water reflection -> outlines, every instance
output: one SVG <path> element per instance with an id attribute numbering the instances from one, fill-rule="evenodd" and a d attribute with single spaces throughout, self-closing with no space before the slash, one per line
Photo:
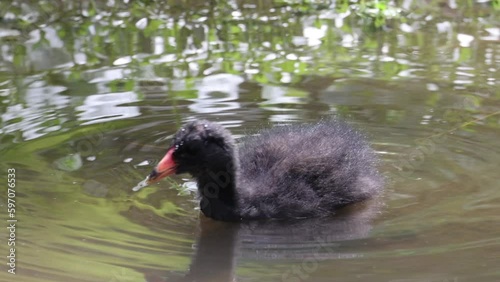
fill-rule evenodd
<path id="1" fill-rule="evenodd" d="M 68 52 L 64 47 L 64 43 L 58 35 L 56 30 L 52 27 L 48 26 L 39 30 L 34 30 L 29 33 L 29 39 L 25 41 L 27 48 L 27 56 L 26 64 L 28 68 L 37 71 L 41 71 L 50 70 L 56 68 L 68 68 L 73 67 L 73 61 L 70 54 Z M 41 41 L 45 44 L 40 44 Z"/>
<path id="2" fill-rule="evenodd" d="M 319 262 L 328 260 L 362 258 L 364 254 L 359 254 L 346 251 L 348 245 L 357 240 L 362 240 L 368 237 L 372 228 L 373 219 L 380 213 L 380 202 L 374 201 L 343 210 L 333 217 L 320 218 L 294 221 L 258 221 L 238 223 L 219 222 L 200 216 L 197 236 L 196 251 L 191 260 L 189 271 L 185 274 L 167 274 L 156 271 L 144 273 L 147 281 L 234 281 L 237 277 L 236 271 L 239 260 L 286 262 L 292 265 L 282 270 L 281 279 L 285 281 L 291 281 L 316 270 Z"/>
<path id="3" fill-rule="evenodd" d="M 12 103 L 12 100 L 7 103 L 12 105 L 6 107 L 5 111 L 1 115 L 3 125 L 1 130 L 3 134 L 7 134 L 17 132 L 22 132 L 22 140 L 29 140 L 38 138 L 48 133 L 61 130 L 65 122 L 69 121 L 70 117 L 61 111 L 69 105 L 69 97 L 61 95 L 67 88 L 63 86 L 58 86 L 44 85 L 40 82 L 32 82 L 28 88 L 24 89 L 17 89 L 17 91 L 23 91 L 23 103 Z"/>
<path id="4" fill-rule="evenodd" d="M 204 77 L 195 88 L 197 91 L 197 97 L 194 99 L 189 99 L 193 102 L 188 108 L 194 112 L 204 114 L 206 113 L 221 114 L 227 111 L 238 109 L 242 106 L 236 101 L 239 97 L 239 86 L 244 80 L 242 77 L 228 74 L 218 74 Z"/>
<path id="5" fill-rule="evenodd" d="M 96 94 L 87 96 L 84 101 L 83 105 L 76 107 L 76 110 L 81 111 L 78 115 L 80 121 L 81 120 L 83 125 L 96 123 L 100 123 L 115 120 L 134 117 L 140 115 L 139 107 L 135 106 L 125 106 L 122 104 L 132 103 L 140 100 L 135 92 L 122 92 L 118 93 Z"/>

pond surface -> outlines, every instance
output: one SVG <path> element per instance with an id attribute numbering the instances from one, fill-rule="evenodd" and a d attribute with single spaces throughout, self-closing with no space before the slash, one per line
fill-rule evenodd
<path id="1" fill-rule="evenodd" d="M 315 1 L 250 1 L 184 1 L 84 4 L 13 1 L 0 16 L 0 181 L 5 188 L 8 168 L 16 169 L 16 276 L 7 273 L 7 230 L 1 227 L 2 263 L 1 281 L 394 281 L 500 281 L 500 141 L 500 35 L 498 11 L 492 2 L 451 1 L 442 5 L 404 1 L 400 18 L 389 18 L 378 28 L 374 19 L 346 4 Z M 313 122 L 333 115 L 342 118 L 366 134 L 382 161 L 380 170 L 388 177 L 383 199 L 353 207 L 333 217 L 307 220 L 236 223 L 215 222 L 200 215 L 193 193 L 195 184 L 184 174 L 134 193 L 130 189 L 146 176 L 166 150 L 172 135 L 184 122 L 200 117 L 222 123 L 238 138 L 274 125 Z M 0 220 L 7 227 L 7 189 L 2 188 Z"/>

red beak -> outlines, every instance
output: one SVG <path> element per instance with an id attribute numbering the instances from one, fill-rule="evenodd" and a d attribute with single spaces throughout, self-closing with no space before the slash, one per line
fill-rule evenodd
<path id="1" fill-rule="evenodd" d="M 174 160 L 173 159 L 173 153 L 175 149 L 174 147 L 173 147 L 168 150 L 166 154 L 161 160 L 151 173 L 148 178 L 148 185 L 157 182 L 163 178 L 170 175 L 174 174 L 176 171 L 176 164 Z"/>

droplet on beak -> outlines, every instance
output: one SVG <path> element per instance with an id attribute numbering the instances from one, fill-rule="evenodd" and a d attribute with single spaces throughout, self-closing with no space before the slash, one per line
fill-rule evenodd
<path id="1" fill-rule="evenodd" d="M 138 191 L 143 188 L 149 186 L 149 177 L 148 175 L 145 179 L 140 182 L 134 187 L 131 189 L 134 191 Z"/>

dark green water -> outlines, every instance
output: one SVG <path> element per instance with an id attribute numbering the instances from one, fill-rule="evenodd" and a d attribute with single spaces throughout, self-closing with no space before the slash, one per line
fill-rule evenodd
<path id="1" fill-rule="evenodd" d="M 388 19 L 382 30 L 371 27 L 370 20 L 340 2 L 300 1 L 182 1 L 78 4 L 25 1 L 16 1 L 0 5 L 0 167 L 1 281 L 363 281 L 424 282 L 500 281 L 500 184 L 499 180 L 500 140 L 500 21 L 493 2 L 479 3 L 460 1 L 447 3 L 403 2 L 403 19 Z M 165 151 L 178 126 L 197 117 L 221 122 L 239 137 L 273 125 L 307 122 L 337 115 L 367 134 L 382 161 L 380 169 L 388 179 L 381 203 L 368 203 L 331 218 L 286 222 L 218 223 L 200 216 L 193 194 L 193 184 L 186 174 L 134 193 L 130 189 L 146 176 Z M 16 169 L 16 275 L 8 274 L 7 185 L 9 168 Z"/>

